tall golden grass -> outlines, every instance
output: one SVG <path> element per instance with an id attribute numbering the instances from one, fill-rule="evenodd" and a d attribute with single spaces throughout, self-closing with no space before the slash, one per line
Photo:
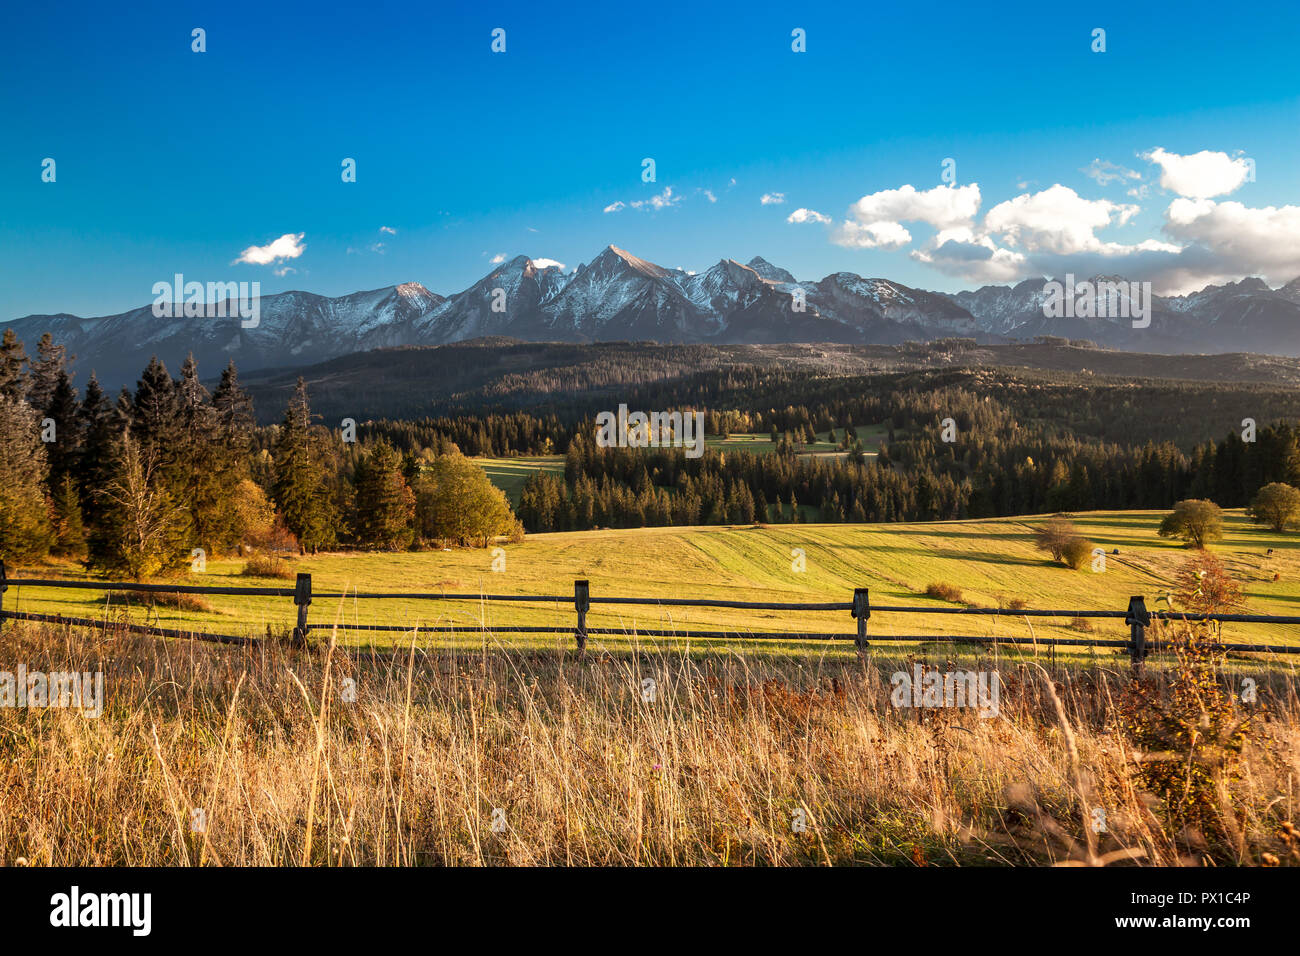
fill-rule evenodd
<path id="1" fill-rule="evenodd" d="M 1126 734 L 1117 703 L 1131 681 L 1119 656 L 1114 669 L 1047 667 L 986 657 L 956 667 L 999 667 L 1003 683 L 999 717 L 982 720 L 974 711 L 900 709 L 890 704 L 890 674 L 918 659 L 875 654 L 861 662 L 686 653 L 657 649 L 631 654 L 513 651 L 486 636 L 481 653 L 404 651 L 385 658 L 355 656 L 331 646 L 300 650 L 269 643 L 254 649 L 9 623 L 0 638 L 0 669 L 104 671 L 108 704 L 97 720 L 66 710 L 0 709 L 0 863 L 11 865 L 771 865 L 1240 864 L 1300 862 L 1293 823 L 1300 721 L 1295 674 L 1257 674 L 1268 736 L 1246 746 L 1222 796 L 1233 840 L 1176 828 L 1143 784 L 1141 754 Z M 1152 668 L 1143 692 L 1157 698 L 1177 674 Z M 204 811 L 206 828 L 194 828 L 196 809 Z"/>

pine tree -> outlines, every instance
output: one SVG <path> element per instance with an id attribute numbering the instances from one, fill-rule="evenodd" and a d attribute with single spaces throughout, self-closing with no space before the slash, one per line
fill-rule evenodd
<path id="1" fill-rule="evenodd" d="M 77 470 L 82 442 L 82 434 L 76 390 L 72 387 L 70 377 L 66 370 L 60 369 L 46 408 L 40 411 L 54 422 L 55 430 L 55 441 L 48 443 L 49 473 L 48 483 L 51 490 L 62 485 L 64 479 L 73 475 Z"/>
<path id="2" fill-rule="evenodd" d="M 275 446 L 275 473 L 273 494 L 287 527 L 297 538 L 304 553 L 335 544 L 338 532 L 338 514 L 330 486 L 333 470 L 326 443 L 329 439 L 321 434 L 312 423 L 305 381 L 300 377 L 293 395 L 289 401 Z"/>
<path id="3" fill-rule="evenodd" d="M 152 454 L 164 465 L 176 454 L 177 422 L 177 389 L 165 366 L 156 356 L 151 359 L 138 382 L 136 391 L 130 402 L 130 413 L 132 438 L 143 450 Z"/>
<path id="4" fill-rule="evenodd" d="M 231 434 L 223 427 L 222 416 L 198 378 L 197 366 L 191 354 L 183 365 L 181 377 L 176 386 L 176 447 L 168 473 L 168 480 L 184 502 L 188 515 L 192 543 L 214 553 L 233 548 L 239 539 L 239 515 L 232 491 L 245 476 L 247 445 L 231 444 Z M 228 392 L 222 397 L 228 408 L 239 397 Z"/>
<path id="5" fill-rule="evenodd" d="M 6 328 L 0 341 L 0 395 L 15 402 L 23 399 L 27 391 L 27 371 L 28 359 L 22 342 L 18 340 L 12 328 Z"/>
<path id="6" fill-rule="evenodd" d="M 26 402 L 17 401 L 5 394 L 0 394 L 0 558 L 12 561 L 41 557 L 48 552 L 50 545 L 46 481 L 47 475 L 46 448 L 40 437 L 38 416 Z"/>
<path id="7" fill-rule="evenodd" d="M 66 374 L 66 363 L 68 358 L 65 346 L 55 343 L 50 332 L 45 332 L 38 343 L 38 359 L 31 363 L 31 374 L 26 398 L 35 411 L 42 415 L 47 415 L 61 375 Z"/>
<path id="8" fill-rule="evenodd" d="M 212 395 L 212 406 L 216 410 L 225 441 L 242 455 L 247 451 L 255 422 L 252 398 L 239 386 L 237 368 L 231 359 L 223 372 L 217 388 Z"/>
<path id="9" fill-rule="evenodd" d="M 369 455 L 359 464 L 356 475 L 356 513 L 354 528 L 358 542 L 364 546 L 379 550 L 394 550 L 410 547 L 414 532 L 415 497 L 402 474 L 402 459 L 387 441 L 380 440 L 372 449 Z"/>
<path id="10" fill-rule="evenodd" d="M 124 572 L 134 580 L 144 579 L 160 572 L 178 570 L 191 553 L 184 532 L 186 525 L 184 510 L 169 491 L 155 450 L 142 446 L 127 430 L 124 434 L 112 476 L 100 496 L 102 514 L 97 532 L 91 536 L 89 564 L 99 570 Z"/>

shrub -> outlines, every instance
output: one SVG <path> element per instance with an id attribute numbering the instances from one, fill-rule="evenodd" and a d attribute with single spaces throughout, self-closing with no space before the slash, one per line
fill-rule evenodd
<path id="1" fill-rule="evenodd" d="M 1063 515 L 1055 515 L 1042 527 L 1036 532 L 1035 543 L 1040 550 L 1048 551 L 1054 560 L 1058 561 L 1062 560 L 1065 548 L 1070 540 L 1077 537 L 1077 533 L 1072 521 Z"/>
<path id="2" fill-rule="evenodd" d="M 1061 559 L 1071 569 L 1080 570 L 1089 563 L 1094 547 L 1092 542 L 1082 537 L 1076 536 L 1065 543 Z"/>
<path id="3" fill-rule="evenodd" d="M 208 613 L 216 613 L 215 609 L 202 595 L 179 592 L 145 592 L 141 593 L 111 592 L 105 596 L 105 607 L 128 607 L 135 605 L 146 607 L 166 607 L 184 611 Z"/>
<path id="4" fill-rule="evenodd" d="M 1017 597 L 1009 600 L 1007 606 L 1010 610 L 1023 610 L 1027 608 L 1027 602 L 1025 599 Z"/>
<path id="5" fill-rule="evenodd" d="M 1176 609 L 1196 614 L 1230 613 L 1241 609 L 1244 605 L 1242 591 L 1238 583 L 1230 577 L 1219 560 L 1210 553 L 1202 553 L 1190 558 L 1183 566 L 1177 575 L 1174 592 Z"/>
<path id="6" fill-rule="evenodd" d="M 927 587 L 925 592 L 926 596 L 937 599 L 957 603 L 963 602 L 963 593 L 961 589 L 950 584 L 942 583 L 931 583 Z"/>
<path id="7" fill-rule="evenodd" d="M 202 595 L 182 592 L 158 592 L 151 595 L 151 604 L 185 611 L 212 613 L 216 610 Z"/>
<path id="8" fill-rule="evenodd" d="M 242 576 L 268 578 L 290 579 L 294 577 L 294 573 L 289 566 L 289 562 L 281 556 L 275 555 L 253 555 L 245 563 L 240 573 Z"/>

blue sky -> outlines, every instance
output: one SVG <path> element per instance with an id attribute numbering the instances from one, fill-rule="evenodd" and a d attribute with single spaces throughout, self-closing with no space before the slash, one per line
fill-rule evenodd
<path id="1" fill-rule="evenodd" d="M 331 295 L 414 280 L 446 295 L 476 282 L 499 255 L 546 257 L 575 267 L 611 242 L 664 266 L 703 270 L 720 258 L 762 256 L 806 279 L 845 269 L 945 291 L 1066 269 L 1124 272 L 1170 291 L 1254 273 L 1276 284 L 1300 274 L 1300 84 L 1294 71 L 1300 12 L 1296 4 L 1250 4 L 1225 17 L 1219 4 L 1006 4 L 722 3 L 676 8 L 667 4 L 356 4 L 333 10 L 315 4 L 10 4 L 0 16 L 0 249 L 0 321 L 35 312 L 112 313 L 152 301 L 151 285 L 181 271 L 190 281 L 260 280 L 263 294 L 295 288 Z M 236 259 L 283 236 L 287 256 L 257 264 Z M 341 182 L 342 158 L 357 160 L 357 182 Z M 207 52 L 191 52 L 192 28 L 206 29 Z M 491 30 L 506 29 L 506 53 L 491 53 Z M 792 29 L 805 29 L 807 52 L 792 52 Z M 56 160 L 56 182 L 41 182 L 44 158 Z M 655 158 L 656 182 L 642 182 L 643 158 Z M 1091 51 L 1096 27 L 1106 29 L 1106 52 Z M 955 178 L 942 180 L 944 159 L 955 159 Z"/>

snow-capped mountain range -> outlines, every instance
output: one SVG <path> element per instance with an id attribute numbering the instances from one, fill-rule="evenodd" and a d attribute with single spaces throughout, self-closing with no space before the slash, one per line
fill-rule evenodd
<path id="1" fill-rule="evenodd" d="M 887 280 L 840 272 L 816 281 L 803 280 L 757 256 L 746 264 L 726 258 L 699 274 L 661 267 L 611 245 L 572 272 L 518 255 L 463 291 L 444 298 L 415 282 L 333 298 L 295 291 L 261 297 L 258 326 L 243 329 L 239 316 L 156 318 L 150 305 L 112 316 L 32 315 L 6 323 L 32 349 L 47 330 L 110 388 L 133 382 L 151 355 L 159 355 L 173 370 L 192 351 L 206 376 L 214 376 L 232 357 L 242 370 L 303 366 L 362 350 L 397 345 L 435 345 L 487 336 L 504 336 L 533 341 L 631 341 L 742 343 L 831 342 L 845 344 L 892 344 L 961 335 L 994 342 L 1053 335 L 1146 352 L 1178 353 L 1251 351 L 1279 355 L 1300 355 L 1300 277 L 1275 291 L 1256 277 L 1182 296 L 1153 298 L 1150 327 L 1135 329 L 1130 318 L 1045 318 L 1045 278 L 951 294 L 927 292 Z"/>

